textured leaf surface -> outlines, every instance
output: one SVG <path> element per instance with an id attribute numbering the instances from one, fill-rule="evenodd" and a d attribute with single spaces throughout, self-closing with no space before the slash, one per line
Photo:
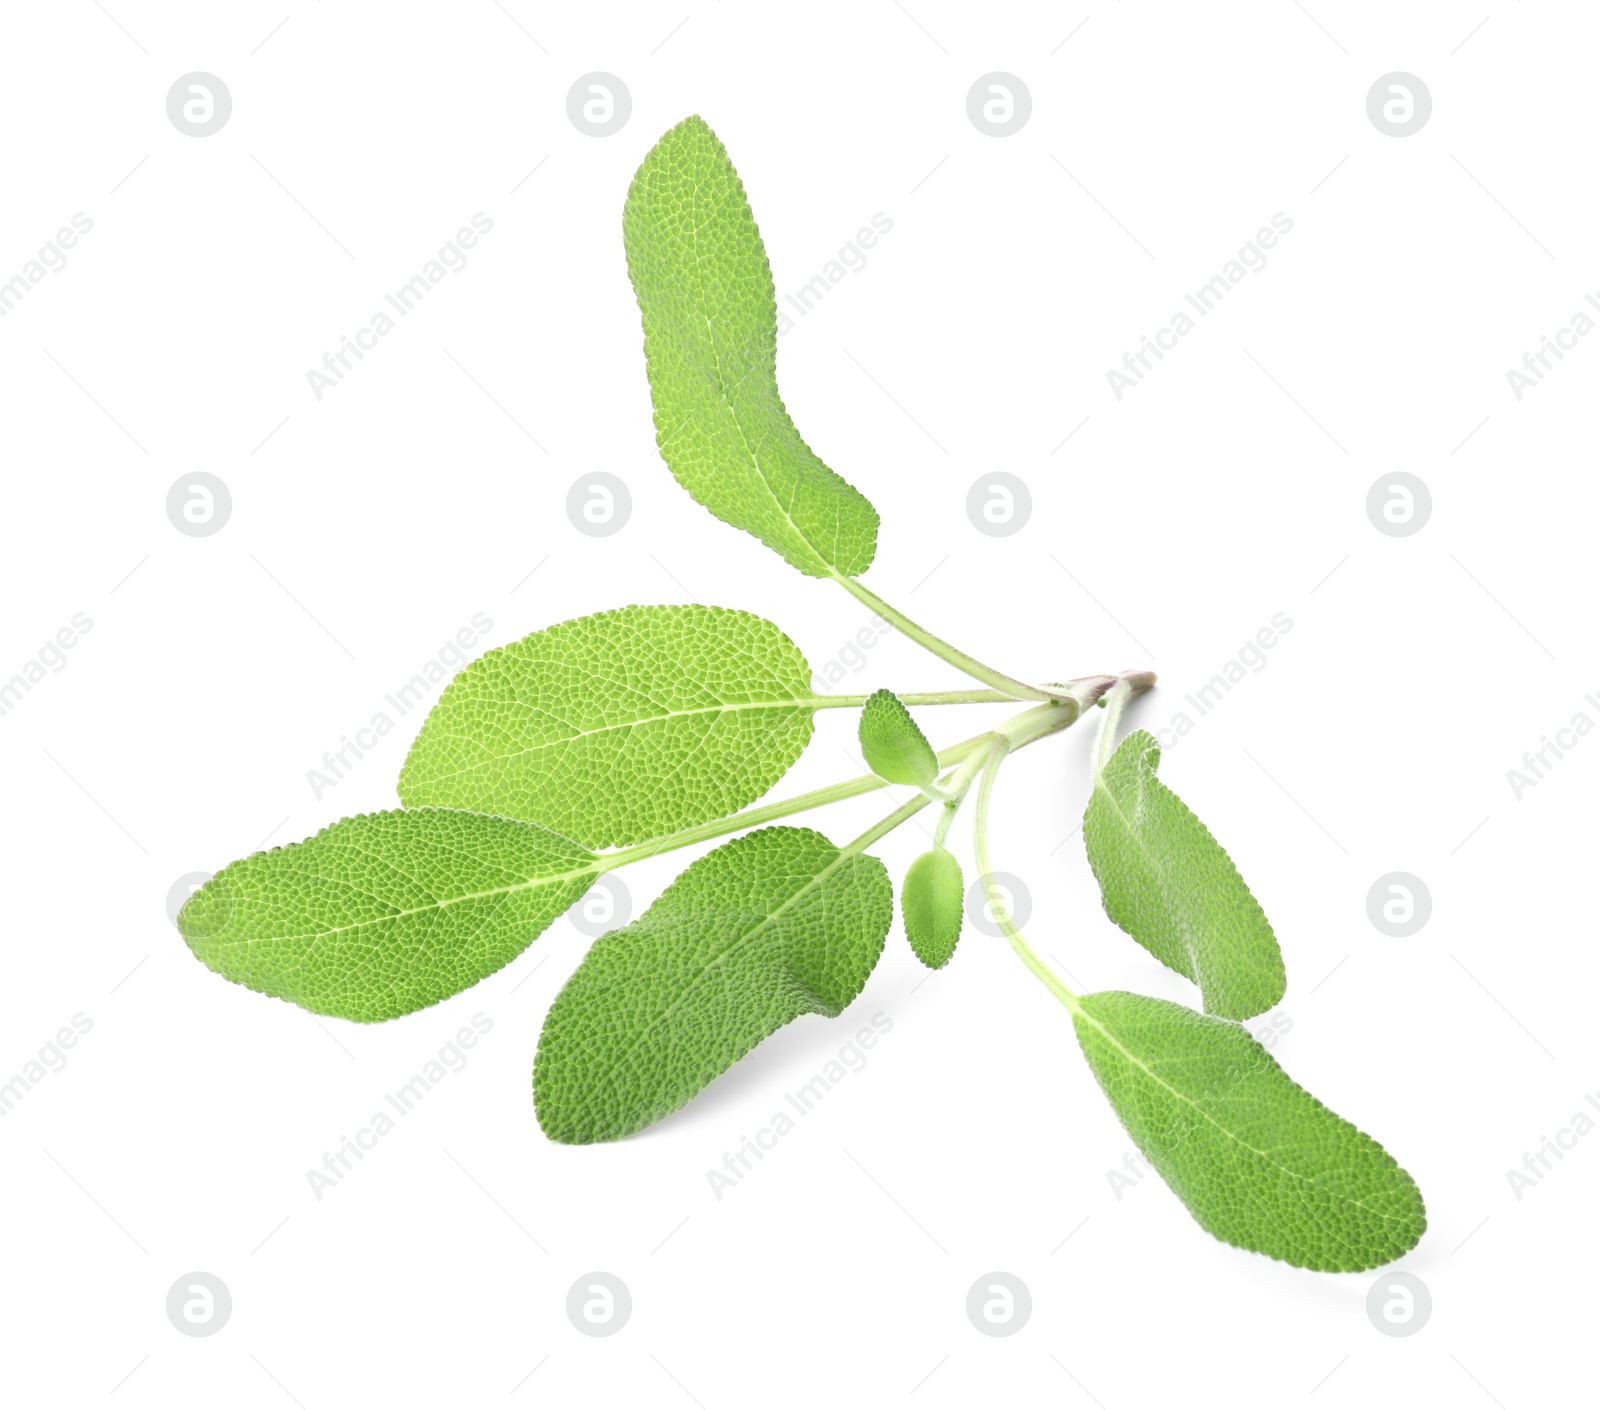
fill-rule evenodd
<path id="1" fill-rule="evenodd" d="M 1236 1024 L 1156 999 L 1115 991 L 1083 996 L 1073 1024 L 1092 1070 L 1132 1139 L 1204 1229 L 1226 1242 L 1317 1271 L 1360 1271 L 1391 1262 L 1415 1246 L 1427 1226 L 1421 1196 L 1410 1176 L 1373 1140 L 1301 1089 L 1251 1036 Z"/>
<path id="2" fill-rule="evenodd" d="M 178 916 L 178 927 L 198 959 L 230 980 L 317 1012 L 362 1021 L 389 1019 L 434 1004 L 474 984 L 508 963 L 588 889 L 596 873 L 596 859 L 581 847 L 545 829 L 480 814 L 431 808 L 361 815 L 342 820 L 306 840 L 231 863 L 191 896 Z"/>
<path id="3" fill-rule="evenodd" d="M 553 1140 L 576 1143 L 616 1139 L 637 1131 L 677 1109 L 764 1038 L 804 1013 L 835 1016 L 860 993 L 881 952 L 892 914 L 891 886 L 881 861 L 845 851 L 808 829 L 771 828 L 739 837 L 690 865 L 637 922 L 599 938 L 546 1015 L 534 1069 L 533 1090 L 539 1123 Z"/>
<path id="4" fill-rule="evenodd" d="M 914 953 L 930 969 L 940 969 L 951 959 L 959 938 L 962 924 L 964 891 L 960 863 L 949 850 L 939 847 L 919 855 L 907 870 L 901 891 L 902 914 L 907 938 Z"/>
<path id="5" fill-rule="evenodd" d="M 873 773 L 891 783 L 919 787 L 933 782 L 939 770 L 935 752 L 905 706 L 893 692 L 881 688 L 867 699 L 860 718 L 858 736 L 864 759 Z"/>
<path id="6" fill-rule="evenodd" d="M 771 271 L 741 183 L 721 143 L 702 119 L 691 116 L 666 133 L 646 157 L 632 183 L 624 208 L 624 233 L 629 271 L 643 318 L 646 358 L 659 450 L 678 482 L 717 517 L 752 534 L 809 576 L 858 575 L 870 565 L 875 548 L 878 517 L 870 502 L 818 458 L 801 439 L 780 398 L 776 380 L 776 311 Z"/>
<path id="7" fill-rule="evenodd" d="M 568 621 L 487 653 L 457 675 L 426 720 L 402 770 L 398 793 L 407 806 L 432 805 L 468 809 L 533 822 L 592 847 L 624 845 L 732 813 L 768 791 L 802 752 L 812 731 L 811 671 L 797 647 L 772 623 L 744 612 L 703 606 L 635 606 Z"/>
<path id="8" fill-rule="evenodd" d="M 1156 776 L 1161 750 L 1147 730 L 1128 734 L 1096 780 L 1084 820 L 1085 847 L 1109 917 L 1163 963 L 1200 986 L 1205 1012 L 1240 1020 L 1266 1011 L 1284 995 L 1286 979 L 1282 957 L 1271 926 L 1227 854 L 1202 823 Z"/>

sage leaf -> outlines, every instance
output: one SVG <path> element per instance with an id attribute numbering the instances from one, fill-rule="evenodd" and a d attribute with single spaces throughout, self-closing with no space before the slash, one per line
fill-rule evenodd
<path id="1" fill-rule="evenodd" d="M 750 833 L 720 847 L 689 866 L 637 921 L 596 941 L 553 1003 L 541 1034 L 532 1078 L 537 1119 L 548 1137 L 568 1144 L 613 1140 L 636 1132 L 679 1108 L 764 1038 L 804 1013 L 836 1016 L 860 993 L 882 950 L 892 915 L 891 887 L 885 869 L 876 858 L 839 849 L 816 831 L 781 826 Z"/>
<path id="2" fill-rule="evenodd" d="M 939 772 L 936 753 L 900 699 L 888 689 L 880 689 L 866 700 L 859 722 L 858 737 L 864 760 L 873 773 L 890 783 L 919 787 L 932 783 Z"/>
<path id="3" fill-rule="evenodd" d="M 471 812 L 429 808 L 348 817 L 304 841 L 262 852 L 227 866 L 187 899 L 177 926 L 199 960 L 235 983 L 321 1013 L 369 1023 L 425 1008 L 469 987 L 507 964 L 588 889 L 599 869 L 598 859 L 570 840 L 538 827 Z"/>
<path id="4" fill-rule="evenodd" d="M 797 647 L 773 624 L 747 612 L 690 605 L 629 607 L 564 622 L 487 653 L 455 676 L 425 721 L 402 769 L 398 790 L 403 803 L 468 809 L 540 824 L 589 847 L 621 846 L 733 813 L 766 792 L 800 755 L 812 733 L 811 670 Z"/>
<path id="5" fill-rule="evenodd" d="M 1226 852 L 1198 818 L 1155 776 L 1161 748 L 1146 730 L 1130 732 L 1095 778 L 1083 826 L 1086 850 L 1109 918 L 1164 964 L 1199 985 L 1206 1013 L 1241 1020 L 1268 1010 L 1284 996 L 1286 981 L 1283 959 L 1270 924 Z"/>
<path id="6" fill-rule="evenodd" d="M 667 132 L 648 153 L 629 187 L 623 222 L 628 269 L 640 307 L 658 447 L 672 474 L 689 493 L 718 518 L 755 536 L 810 576 L 855 576 L 869 567 L 875 552 L 878 514 L 862 495 L 821 461 L 802 440 L 782 402 L 776 382 L 776 308 L 770 267 L 742 185 L 721 143 L 703 120 L 693 115 Z"/>
<path id="7" fill-rule="evenodd" d="M 1363 1271 L 1391 1262 L 1415 1246 L 1427 1226 L 1422 1198 L 1413 1180 L 1378 1143 L 1323 1105 L 1288 1076 L 1257 1041 L 1236 1024 L 1157 999 L 1115 991 L 1082 996 L 1072 1017 L 1077 1035 L 1093 1073 L 1134 1143 L 1205 1230 L 1227 1243 L 1317 1271 Z"/>
<path id="8" fill-rule="evenodd" d="M 907 870 L 901 889 L 902 916 L 908 942 L 919 960 L 930 969 L 941 969 L 953 956 L 962 928 L 964 890 L 961 868 L 955 856 L 943 847 L 937 847 L 918 856 Z"/>

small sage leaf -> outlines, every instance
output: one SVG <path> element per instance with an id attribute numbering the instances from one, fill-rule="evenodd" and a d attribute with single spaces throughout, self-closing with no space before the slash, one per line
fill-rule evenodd
<path id="1" fill-rule="evenodd" d="M 963 880 L 959 861 L 947 849 L 937 847 L 918 856 L 907 870 L 901 889 L 901 908 L 907 938 L 914 953 L 930 969 L 942 968 L 952 956 L 961 932 L 963 909 Z"/>
<path id="2" fill-rule="evenodd" d="M 880 689 L 867 699 L 860 718 L 858 736 L 864 759 L 873 773 L 891 783 L 919 787 L 932 783 L 939 772 L 936 753 L 900 699 L 888 689 Z"/>

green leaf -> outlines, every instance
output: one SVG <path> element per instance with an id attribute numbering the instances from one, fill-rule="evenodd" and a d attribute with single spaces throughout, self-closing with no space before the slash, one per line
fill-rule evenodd
<path id="1" fill-rule="evenodd" d="M 1141 995 L 1114 991 L 1082 996 L 1073 1018 L 1080 1044 L 1101 1087 L 1136 1145 L 1204 1229 L 1225 1242 L 1318 1271 L 1362 1271 L 1390 1262 L 1413 1248 L 1427 1226 L 1422 1198 L 1413 1180 L 1377 1142 L 1331 1111 L 1292 1080 L 1254 1039 L 1236 1024 Z"/>
<path id="2" fill-rule="evenodd" d="M 546 1134 L 558 1142 L 585 1143 L 626 1137 L 674 1111 L 763 1039 L 803 1013 L 836 1016 L 860 993 L 881 952 L 892 915 L 891 885 L 881 861 L 839 849 L 814 830 L 781 827 L 746 834 L 695 862 L 673 882 L 637 922 L 598 939 L 556 999 L 545 1020 L 534 1069 L 533 1090 L 538 1119 Z"/>
<path id="3" fill-rule="evenodd" d="M 817 457 L 802 440 L 781 400 L 776 381 L 776 309 L 769 263 L 740 181 L 720 141 L 702 119 L 692 115 L 666 133 L 646 156 L 629 189 L 623 220 L 628 267 L 643 319 L 646 358 L 659 450 L 678 482 L 718 518 L 757 537 L 805 574 L 855 576 L 871 565 L 879 517 L 869 501 Z"/>
<path id="4" fill-rule="evenodd" d="M 596 857 L 567 839 L 537 827 L 475 813 L 431 808 L 347 817 L 305 841 L 255 854 L 223 869 L 188 899 L 178 917 L 178 927 L 198 959 L 230 980 L 320 1013 L 361 1021 L 385 1020 L 426 1007 L 469 987 L 507 964 L 587 890 L 599 870 Z"/>
<path id="5" fill-rule="evenodd" d="M 1185 804 L 1155 776 L 1161 752 L 1152 735 L 1142 730 L 1128 734 L 1096 779 L 1083 826 L 1086 849 L 1108 916 L 1163 963 L 1201 987 L 1205 1012 L 1240 1020 L 1264 1012 L 1283 997 L 1286 981 L 1282 956 L 1270 925 L 1224 849 Z"/>
<path id="6" fill-rule="evenodd" d="M 937 847 L 918 856 L 908 869 L 901 888 L 901 906 L 906 935 L 912 949 L 922 963 L 932 970 L 942 968 L 953 955 L 962 928 L 964 888 L 960 865 L 954 855 L 942 847 Z"/>
<path id="7" fill-rule="evenodd" d="M 796 646 L 773 624 L 745 612 L 702 606 L 632 606 L 562 623 L 485 654 L 456 676 L 427 718 L 402 770 L 398 791 L 404 805 L 463 808 L 533 822 L 592 847 L 624 845 L 731 814 L 766 792 L 799 756 L 811 736 L 814 696 L 810 668 Z"/>
<path id="8" fill-rule="evenodd" d="M 937 776 L 938 766 L 936 753 L 899 698 L 888 689 L 880 689 L 867 699 L 860 718 L 858 736 L 864 759 L 873 773 L 891 783 L 919 787 L 932 783 Z"/>

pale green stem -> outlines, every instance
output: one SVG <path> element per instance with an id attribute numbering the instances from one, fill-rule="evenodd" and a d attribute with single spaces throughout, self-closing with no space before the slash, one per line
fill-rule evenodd
<path id="1" fill-rule="evenodd" d="M 1134 672 L 1118 677 L 1105 697 L 1105 715 L 1100 728 L 1093 760 L 1094 777 L 1098 781 L 1114 751 L 1117 731 L 1124 708 L 1130 699 L 1153 686 L 1156 678 L 1153 672 Z"/>
<path id="2" fill-rule="evenodd" d="M 935 846 L 941 845 L 954 814 L 985 762 L 996 748 L 1007 753 L 1070 726 L 1079 716 L 1076 700 L 1047 703 L 1019 713 L 993 731 L 956 747 L 975 746 L 937 795 L 928 791 L 910 800 L 844 848 L 849 853 L 861 851 L 914 815 L 930 802 L 944 802 L 945 806 L 935 834 Z M 946 752 L 940 755 L 941 766 L 947 762 Z"/>
<path id="3" fill-rule="evenodd" d="M 945 782 L 931 784 L 925 787 L 924 791 L 932 801 L 958 807 L 982 765 L 982 752 L 975 750 Z M 1030 711 L 1013 718 L 1018 721 L 1034 712 Z"/>
<path id="4" fill-rule="evenodd" d="M 869 774 L 802 794 L 793 798 L 754 808 L 600 856 L 601 871 L 610 871 L 633 862 L 678 849 L 885 788 L 886 782 L 875 775 Z M 941 754 L 941 763 L 956 763 L 981 747 L 987 736 L 979 735 Z"/>
<path id="5" fill-rule="evenodd" d="M 1108 693 L 1105 700 L 1104 717 L 1101 723 L 1093 760 L 1093 771 L 1096 781 L 1101 776 L 1114 751 L 1116 734 L 1124 707 L 1134 692 L 1127 681 L 1119 680 L 1115 687 Z"/>
<path id="6" fill-rule="evenodd" d="M 1081 1012 L 1078 998 L 1039 958 L 1012 920 L 995 887 L 988 840 L 988 810 L 995 780 L 1011 745 L 1008 727 L 1018 727 L 1034 710 L 1016 716 L 1000 728 L 984 754 L 974 813 L 974 851 L 980 874 L 979 878 L 989 909 L 1014 951 L 1048 990 L 1074 1014 Z M 1156 679 L 1153 672 L 1134 672 L 1115 678 L 1094 678 L 1072 683 L 1073 698 L 1088 708 L 1102 696 L 1106 696 L 1106 711 L 1097 745 L 1094 768 L 1097 779 L 1107 761 L 1124 706 L 1131 697 L 1153 687 Z"/>
<path id="7" fill-rule="evenodd" d="M 913 816 L 932 801 L 924 794 L 918 794 L 841 849 L 847 855 L 853 855 L 861 852 Z"/>
<path id="8" fill-rule="evenodd" d="M 848 592 L 925 649 L 966 673 L 1003 693 L 1007 698 L 1049 701 L 1059 698 L 1055 692 L 1019 681 L 978 661 L 910 620 L 853 577 L 834 575 L 834 579 Z"/>
<path id="9" fill-rule="evenodd" d="M 996 738 L 986 751 L 983 771 L 976 798 L 974 820 L 974 851 L 979 873 L 979 880 L 991 913 L 1011 946 L 1025 964 L 1055 997 L 1074 1014 L 1078 1009 L 1078 996 L 1065 986 L 1033 950 L 1012 920 L 1008 908 L 1002 903 L 998 889 L 994 884 L 987 830 L 989 805 L 995 780 L 1002 762 L 1009 750 L 1005 738 Z"/>
<path id="10" fill-rule="evenodd" d="M 906 693 L 897 692 L 899 700 L 908 706 L 990 703 L 1015 703 L 1016 696 L 997 690 L 971 690 L 962 691 Z M 864 695 L 816 696 L 800 702 L 816 709 L 843 708 L 861 708 L 870 697 Z"/>
<path id="11" fill-rule="evenodd" d="M 836 802 L 873 792 L 887 786 L 881 778 L 870 774 L 751 809 L 597 857 L 596 875 L 628 864 Z M 996 737 L 1006 738 L 1015 749 L 1067 727 L 1079 716 L 1075 700 L 1029 708 L 1001 724 L 996 731 L 985 732 L 939 751 L 940 768 L 948 768 L 965 763 Z M 905 817 L 910 817 L 930 800 L 924 793 Z"/>

